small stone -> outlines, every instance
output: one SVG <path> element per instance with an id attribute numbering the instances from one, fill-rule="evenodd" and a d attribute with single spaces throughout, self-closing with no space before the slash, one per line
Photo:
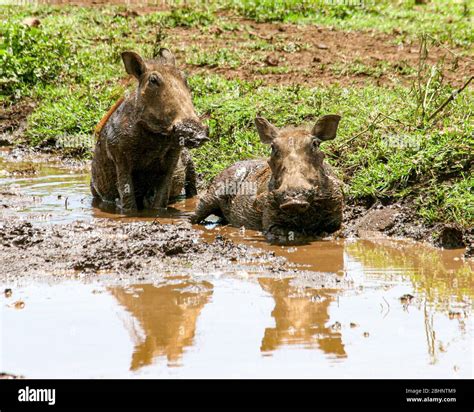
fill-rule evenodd
<path id="1" fill-rule="evenodd" d="M 212 27 L 211 29 L 210 27 L 209 33 L 212 34 L 216 35 L 217 36 L 221 35 L 223 32 L 222 28 L 218 27 Z"/>
<path id="2" fill-rule="evenodd" d="M 25 307 L 25 303 L 22 301 L 16 301 L 15 303 L 14 301 L 13 307 L 16 309 L 23 309 Z"/>
<path id="3" fill-rule="evenodd" d="M 23 25 L 30 27 L 36 27 L 40 26 L 41 22 L 38 18 L 32 17 L 27 17 L 29 18 L 25 18 L 22 22 Z"/>
<path id="4" fill-rule="evenodd" d="M 265 58 L 265 63 L 269 66 L 278 66 L 279 62 L 278 58 L 270 55 Z"/>
<path id="5" fill-rule="evenodd" d="M 12 295 L 12 289 L 10 288 L 8 288 L 4 290 L 4 294 L 6 298 L 10 298 Z"/>
<path id="6" fill-rule="evenodd" d="M 351 322 L 350 325 L 351 328 L 354 328 L 358 327 L 358 324 L 354 322 Z"/>
<path id="7" fill-rule="evenodd" d="M 367 338 L 369 337 L 369 332 L 364 332 L 363 335 L 366 339 Z"/>
<path id="8" fill-rule="evenodd" d="M 332 330 L 337 331 L 341 330 L 342 326 L 340 322 L 336 321 L 331 327 Z"/>
<path id="9" fill-rule="evenodd" d="M 457 319 L 461 319 L 462 317 L 462 313 L 460 312 L 451 310 L 448 315 L 450 320 Z"/>
<path id="10" fill-rule="evenodd" d="M 322 44 L 318 44 L 315 46 L 319 49 L 324 50 L 326 50 L 330 48 L 325 44 L 320 43 Z"/>
<path id="11" fill-rule="evenodd" d="M 404 295 L 400 297 L 400 301 L 403 303 L 410 303 L 414 298 L 414 296 L 410 294 L 404 294 Z"/>

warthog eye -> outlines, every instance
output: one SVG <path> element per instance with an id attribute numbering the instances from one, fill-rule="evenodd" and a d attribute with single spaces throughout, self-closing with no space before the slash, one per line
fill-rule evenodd
<path id="1" fill-rule="evenodd" d="M 149 79 L 150 84 L 157 86 L 158 85 L 162 82 L 161 81 L 160 77 L 156 74 L 152 74 Z"/>
<path id="2" fill-rule="evenodd" d="M 313 138 L 311 143 L 311 147 L 313 151 L 317 151 L 319 148 L 321 141 L 319 139 L 315 138 Z"/>

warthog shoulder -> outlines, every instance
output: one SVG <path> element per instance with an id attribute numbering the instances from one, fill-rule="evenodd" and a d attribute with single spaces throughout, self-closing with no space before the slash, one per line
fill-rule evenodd
<path id="1" fill-rule="evenodd" d="M 114 104 L 107 112 L 98 123 L 95 128 L 94 133 L 96 137 L 97 138 L 110 117 L 122 103 L 125 99 L 125 97 L 121 97 L 121 98 L 114 103 Z"/>

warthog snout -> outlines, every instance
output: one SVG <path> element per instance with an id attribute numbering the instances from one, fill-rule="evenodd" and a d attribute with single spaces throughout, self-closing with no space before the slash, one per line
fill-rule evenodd
<path id="1" fill-rule="evenodd" d="M 195 148 L 200 146 L 209 140 L 208 133 L 208 127 L 204 126 L 199 122 L 193 119 L 186 119 L 174 125 L 173 131 L 180 140 L 185 147 L 191 148 Z"/>
<path id="2" fill-rule="evenodd" d="M 280 205 L 280 209 L 286 212 L 294 214 L 298 214 L 306 212 L 309 208 L 310 204 L 306 201 L 305 200 L 293 199 L 289 199 Z"/>

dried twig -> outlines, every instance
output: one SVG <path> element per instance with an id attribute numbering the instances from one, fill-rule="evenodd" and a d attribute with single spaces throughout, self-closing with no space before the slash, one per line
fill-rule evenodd
<path id="1" fill-rule="evenodd" d="M 378 112 L 374 119 L 372 121 L 368 126 L 368 127 L 363 130 L 355 135 L 351 137 L 345 142 L 344 141 L 343 147 L 348 145 L 351 142 L 360 136 L 367 132 L 374 126 L 377 124 L 381 123 L 384 119 L 388 119 L 394 122 L 398 123 L 406 128 L 410 128 L 410 126 L 403 122 L 391 116 L 391 112 L 389 115 L 379 112 Z M 381 117 L 385 118 L 383 119 L 377 120 Z"/>
<path id="2" fill-rule="evenodd" d="M 377 120 L 381 115 L 380 111 L 369 125 L 367 128 L 355 135 L 350 138 L 345 142 L 344 142 L 343 146 L 347 146 L 347 145 L 358 137 L 370 130 L 370 128 L 374 126 L 376 124 L 381 122 L 379 121 L 378 123 Z"/>
<path id="3" fill-rule="evenodd" d="M 398 123 L 407 128 L 408 128 L 412 127 L 403 122 L 398 119 L 391 117 L 391 115 L 387 115 L 383 113 L 380 113 L 380 115 L 388 119 L 393 121 L 394 122 Z"/>
<path id="4" fill-rule="evenodd" d="M 430 90 L 430 86 L 433 79 L 436 73 L 436 69 L 435 66 L 433 66 L 428 80 L 426 84 L 425 89 L 422 106 L 423 110 L 423 114 L 425 114 L 425 112 L 427 105 L 428 94 Z"/>
<path id="5" fill-rule="evenodd" d="M 455 57 L 460 60 L 463 59 L 468 60 L 472 62 L 474 62 L 474 59 L 471 58 L 467 56 L 463 56 L 456 53 L 441 43 L 439 40 L 432 36 L 428 34 L 425 35 L 430 38 L 435 42 L 437 46 L 442 48 L 446 50 Z"/>
<path id="6" fill-rule="evenodd" d="M 474 76 L 471 76 L 464 84 L 461 88 L 458 89 L 451 93 L 451 94 L 435 111 L 428 119 L 428 121 L 430 121 L 435 118 L 437 114 L 441 112 L 448 104 L 456 98 L 456 96 L 464 90 L 474 78 Z"/>

